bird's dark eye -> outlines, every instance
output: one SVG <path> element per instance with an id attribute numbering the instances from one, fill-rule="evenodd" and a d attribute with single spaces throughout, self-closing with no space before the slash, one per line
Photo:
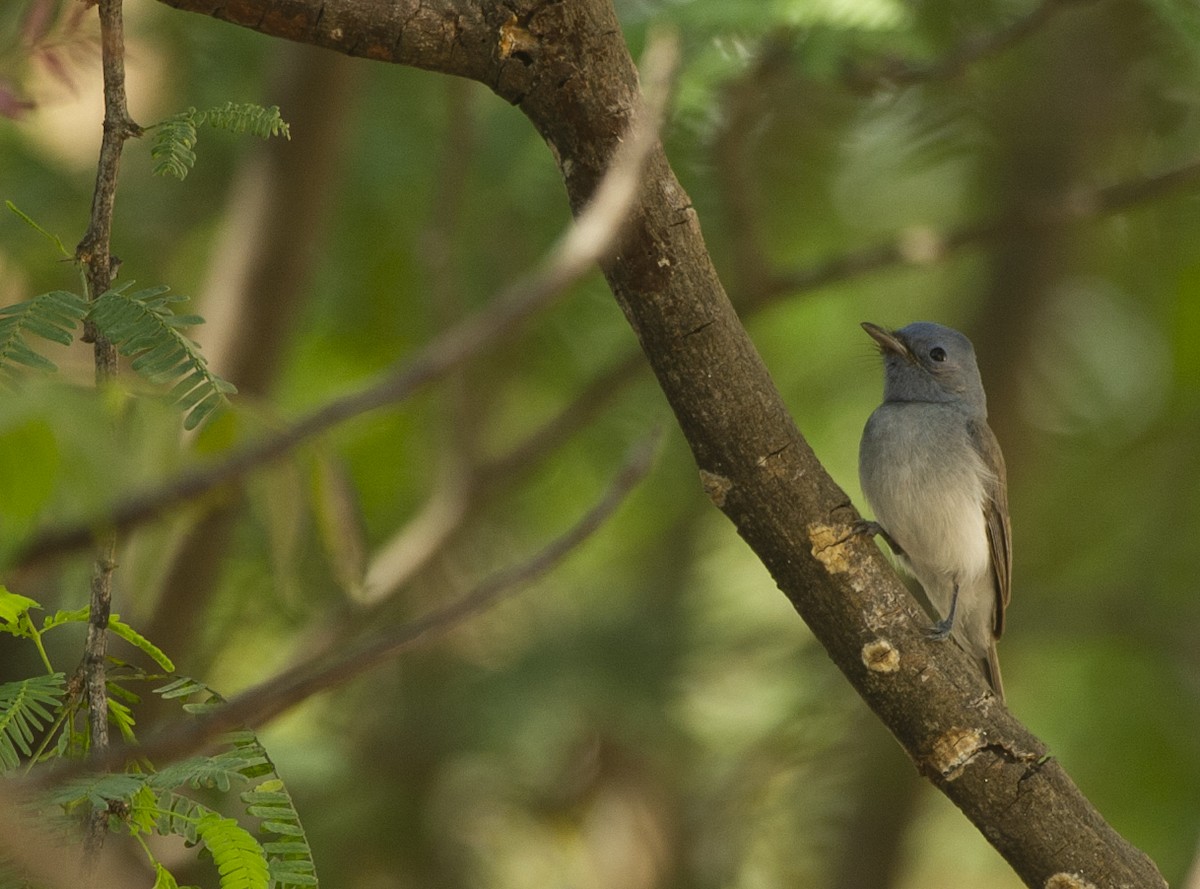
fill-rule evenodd
<path id="1" fill-rule="evenodd" d="M 932 360 L 939 363 L 946 360 L 946 353 L 944 349 L 940 347 L 935 347 L 930 350 L 929 355 Z"/>

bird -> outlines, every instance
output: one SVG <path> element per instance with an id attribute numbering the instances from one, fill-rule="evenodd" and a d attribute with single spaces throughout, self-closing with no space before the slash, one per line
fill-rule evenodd
<path id="1" fill-rule="evenodd" d="M 859 453 L 859 472 L 862 489 L 877 521 L 864 523 L 869 533 L 880 534 L 919 583 L 939 618 L 929 632 L 933 639 L 952 639 L 977 661 L 998 699 L 1005 700 L 996 644 L 1004 629 L 1005 613 L 1010 600 L 1012 556 L 1006 468 L 1000 446 L 987 421 L 986 397 L 971 341 L 957 330 L 932 322 L 916 322 L 892 331 L 866 321 L 861 325 L 879 347 L 884 367 L 883 401 L 870 416 L 864 428 Z"/>

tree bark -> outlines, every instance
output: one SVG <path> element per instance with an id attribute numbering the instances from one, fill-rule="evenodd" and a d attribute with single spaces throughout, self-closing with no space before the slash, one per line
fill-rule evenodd
<path id="1" fill-rule="evenodd" d="M 1108 826 L 1042 745 L 990 694 L 981 675 L 958 648 L 925 638 L 926 619 L 873 544 L 847 534 L 858 513 L 820 464 L 792 420 L 717 278 L 689 201 L 660 149 L 652 157 L 619 252 L 603 270 L 688 440 L 708 496 L 728 516 L 854 687 L 900 742 L 923 774 L 957 804 L 1030 887 L 1165 887 L 1155 865 Z M 221 18 L 268 34 L 346 53 L 476 79 L 524 112 L 554 152 L 575 214 L 585 205 L 636 108 L 638 78 L 609 0 L 511 0 L 505 4 L 416 0 L 165 0 L 171 6 Z"/>

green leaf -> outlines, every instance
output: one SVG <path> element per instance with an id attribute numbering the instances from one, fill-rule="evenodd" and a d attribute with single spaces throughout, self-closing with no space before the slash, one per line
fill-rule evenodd
<path id="1" fill-rule="evenodd" d="M 197 826 L 196 833 L 211 854 L 219 872 L 221 889 L 268 889 L 270 876 L 267 862 L 262 848 L 254 838 L 233 819 L 223 817 L 215 813 L 209 813 L 203 817 Z"/>
<path id="2" fill-rule="evenodd" d="M 34 608 L 40 609 L 41 605 L 35 600 L 22 595 L 13 593 L 0 584 L 0 624 L 5 625 L 0 628 L 17 635 L 28 635 L 24 633 L 18 633 L 16 629 L 21 617 Z"/>
<path id="3" fill-rule="evenodd" d="M 169 699 L 187 696 L 199 692 L 209 692 L 208 687 L 189 677 L 180 677 L 180 678 L 153 690 L 164 699 Z"/>
<path id="4" fill-rule="evenodd" d="M 37 735 L 53 722 L 62 707 L 65 694 L 65 676 L 61 673 L 31 677 L 22 681 L 0 684 L 0 772 L 14 768 L 19 764 L 20 755 L 31 756 L 33 751 L 31 746 Z"/>
<path id="5" fill-rule="evenodd" d="M 51 291 L 0 310 L 0 373 L 10 378 L 16 375 L 14 364 L 48 372 L 56 371 L 54 363 L 32 350 L 25 338 L 30 335 L 68 346 L 74 341 L 76 328 L 87 313 L 87 302 L 82 296 L 66 291 Z"/>
<path id="6" fill-rule="evenodd" d="M 156 132 L 150 156 L 155 160 L 154 175 L 171 175 L 183 181 L 196 162 L 195 146 L 198 140 L 197 128 L 204 125 L 237 133 L 249 132 L 262 138 L 281 136 L 290 139 L 290 128 L 282 119 L 277 105 L 267 108 L 251 103 L 241 104 L 227 103 L 222 106 L 199 112 L 193 106 L 151 127 Z"/>
<path id="7" fill-rule="evenodd" d="M 211 415 L 236 388 L 213 373 L 195 343 L 179 331 L 180 317 L 173 314 L 169 303 L 180 301 L 180 297 L 170 294 L 164 284 L 127 294 L 127 285 L 102 294 L 91 306 L 90 318 L 121 354 L 132 359 L 131 367 L 154 384 L 172 386 L 169 397 L 185 414 L 184 428 L 193 429 Z M 190 322 L 196 316 L 182 316 Z"/>
<path id="8" fill-rule="evenodd" d="M 152 889 L 179 889 L 178 883 L 172 874 L 159 862 L 155 862 L 156 876 Z"/>
<path id="9" fill-rule="evenodd" d="M 110 695 L 108 699 L 108 712 L 109 722 L 117 727 L 124 741 L 130 744 L 135 743 L 136 738 L 133 730 L 136 722 L 130 707 Z"/>
<path id="10" fill-rule="evenodd" d="M 82 622 L 88 620 L 89 609 L 86 607 L 81 608 L 68 611 L 62 610 L 57 611 L 53 616 L 48 616 L 43 622 L 42 633 L 48 630 L 67 623 Z"/>
<path id="11" fill-rule="evenodd" d="M 133 645 L 148 656 L 165 671 L 174 673 L 175 667 L 173 661 L 159 648 L 127 624 L 121 621 L 118 614 L 111 614 L 109 621 L 109 628 L 118 636 Z"/>
<path id="12" fill-rule="evenodd" d="M 48 796 L 49 802 L 56 804 L 67 806 L 86 800 L 97 808 L 105 808 L 111 800 L 130 802 L 145 784 L 145 776 L 122 773 L 87 775 L 64 779 Z"/>
<path id="13" fill-rule="evenodd" d="M 157 794 L 148 786 L 142 786 L 133 796 L 126 824 L 131 834 L 150 834 L 154 833 L 158 816 Z"/>
<path id="14" fill-rule="evenodd" d="M 73 258 L 73 254 L 69 252 L 59 236 L 52 234 L 15 205 L 11 200 L 6 200 L 5 203 L 8 209 L 20 218 L 29 226 L 42 235 L 54 244 L 62 256 L 66 258 Z"/>

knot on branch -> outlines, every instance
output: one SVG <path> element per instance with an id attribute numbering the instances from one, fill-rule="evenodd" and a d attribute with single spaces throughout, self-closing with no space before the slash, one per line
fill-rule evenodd
<path id="1" fill-rule="evenodd" d="M 968 763 L 987 748 L 985 732 L 977 728 L 969 728 L 953 727 L 935 739 L 927 762 L 939 774 L 948 781 L 952 781 L 961 775 Z"/>
<path id="2" fill-rule="evenodd" d="M 893 643 L 884 639 L 876 639 L 863 646 L 861 655 L 863 663 L 870 671 L 880 673 L 894 673 L 900 670 L 900 652 Z"/>
<path id="3" fill-rule="evenodd" d="M 806 529 L 811 545 L 811 554 L 832 574 L 846 573 L 851 569 L 852 563 L 847 544 L 855 537 L 852 526 L 841 524 L 829 524 L 815 522 L 809 524 Z"/>
<path id="4" fill-rule="evenodd" d="M 1094 884 L 1078 874 L 1061 872 L 1053 875 L 1047 879 L 1044 885 L 1044 889 L 1098 889 Z"/>
<path id="5" fill-rule="evenodd" d="M 702 485 L 705 493 L 718 509 L 724 509 L 728 492 L 733 489 L 733 482 L 728 478 L 701 468 L 699 472 Z"/>

